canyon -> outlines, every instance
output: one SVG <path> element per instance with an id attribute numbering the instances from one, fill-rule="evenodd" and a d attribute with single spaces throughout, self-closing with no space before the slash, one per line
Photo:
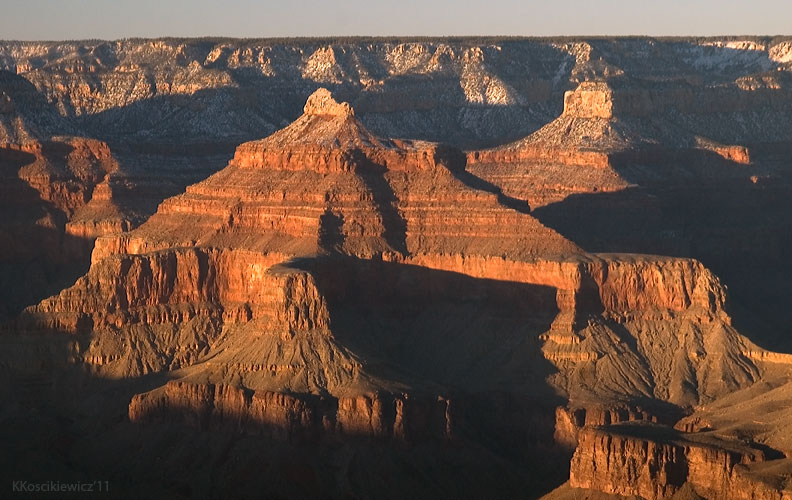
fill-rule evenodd
<path id="1" fill-rule="evenodd" d="M 0 42 L 0 206 L 0 371 L 3 375 L 1 429 L 9 450 L 0 471 L 17 479 L 36 469 L 67 478 L 110 477 L 121 495 L 159 497 L 499 498 L 792 499 L 792 444 L 785 430 L 790 421 L 792 350 L 788 324 L 792 198 L 792 39 L 752 38 L 435 39 L 267 40 L 180 39 L 65 42 Z"/>

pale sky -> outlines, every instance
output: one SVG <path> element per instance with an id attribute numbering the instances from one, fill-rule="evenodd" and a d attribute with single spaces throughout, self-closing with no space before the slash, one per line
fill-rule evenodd
<path id="1" fill-rule="evenodd" d="M 336 36 L 348 35 L 377 36 L 513 35 L 518 36 L 590 35 L 787 35 L 792 34 L 792 0 L 555 0 L 551 1 L 513 0 L 404 0 L 388 2 L 373 0 L 134 0 L 0 0 L 0 39 L 15 40 L 115 39 L 130 37 L 186 37 L 209 36 L 247 37 Z"/>

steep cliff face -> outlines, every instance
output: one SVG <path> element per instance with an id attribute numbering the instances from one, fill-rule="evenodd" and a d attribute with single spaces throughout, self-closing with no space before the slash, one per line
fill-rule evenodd
<path id="1" fill-rule="evenodd" d="M 223 385 L 195 385 L 185 382 L 171 381 L 160 390 L 135 396 L 130 403 L 129 412 L 130 420 L 137 423 L 167 420 L 177 423 L 186 423 L 204 429 L 237 429 L 252 434 L 264 433 L 279 440 L 315 441 L 332 436 L 379 438 L 424 442 L 428 439 L 450 440 L 452 436 L 450 402 L 441 397 L 379 393 L 337 398 L 316 396 L 303 396 L 269 392 L 254 392 Z"/>
<path id="2" fill-rule="evenodd" d="M 566 406 L 557 407 L 555 413 L 554 438 L 557 444 L 573 451 L 579 446 L 579 434 L 585 429 L 608 426 L 630 422 L 635 423 L 640 422 L 665 425 L 673 425 L 679 418 L 681 414 L 680 408 L 674 405 L 661 404 L 657 401 L 647 400 L 646 404 L 633 404 L 622 402 L 613 402 L 605 403 L 593 401 L 572 401 Z"/>
<path id="3" fill-rule="evenodd" d="M 759 473 L 768 457 L 760 450 L 736 441 L 708 440 L 695 436 L 677 435 L 665 429 L 647 426 L 630 426 L 626 425 L 600 429 L 586 429 L 580 433 L 578 447 L 572 460 L 569 485 L 573 487 L 591 489 L 624 496 L 633 495 L 648 499 L 665 499 L 677 492 L 687 483 L 695 493 L 705 498 L 744 499 L 789 499 L 790 492 L 774 481 L 768 481 Z"/>
<path id="4" fill-rule="evenodd" d="M 96 140 L 73 137 L 56 137 L 42 144 L 30 144 L 22 149 L 37 158 L 31 163 L 19 169 L 18 176 L 38 192 L 42 200 L 49 203 L 69 217 L 91 200 L 94 188 L 112 172 L 116 170 L 117 166 L 106 144 Z"/>
<path id="5" fill-rule="evenodd" d="M 700 182 L 749 213 L 762 213 L 735 185 L 748 182 L 757 197 L 782 192 L 784 145 L 792 136 L 788 114 L 789 64 L 782 43 L 642 40 L 441 42 L 164 41 L 0 45 L 0 64 L 16 70 L 40 105 L 26 122 L 12 117 L 19 109 L 11 92 L 0 96 L 0 132 L 16 145 L 2 149 L 32 196 L 58 209 L 35 220 L 77 239 L 97 239 L 89 271 L 72 286 L 30 308 L 11 327 L 25 339 L 66 337 L 68 368 L 103 382 L 122 381 L 113 401 L 143 433 L 186 427 L 202 436 L 247 434 L 265 442 L 310 443 L 320 449 L 357 437 L 493 451 L 512 460 L 539 449 L 555 471 L 574 447 L 571 486 L 657 499 L 683 490 L 715 499 L 724 491 L 755 491 L 759 498 L 779 498 L 785 472 L 776 468 L 770 437 L 778 435 L 784 411 L 747 446 L 733 444 L 747 427 L 719 421 L 702 409 L 677 425 L 699 437 L 595 427 L 627 422 L 671 424 L 697 404 L 718 405 L 722 397 L 756 382 L 788 358 L 753 344 L 726 312 L 726 289 L 711 271 L 678 244 L 674 223 L 718 211 L 696 209 Z M 696 249 L 748 251 L 760 242 L 779 241 L 766 251 L 780 258 L 784 240 L 751 223 L 754 238 L 737 238 L 717 221 Z M 51 134 L 45 142 L 28 140 L 65 115 L 77 131 L 94 131 L 113 145 Z M 52 356 L 35 349 L 7 350 L 0 368 L 47 367 Z M 439 139 L 463 146 L 495 145 L 523 137 L 519 142 L 470 153 L 421 139 Z M 240 145 L 232 155 L 228 144 L 272 134 Z M 595 252 L 639 249 L 647 255 Z M 721 216 L 741 224 L 747 220 L 730 212 Z M 661 73 L 649 60 L 667 64 Z"/>
<path id="6" fill-rule="evenodd" d="M 300 349 L 325 334 L 317 347 L 319 356 L 284 370 L 266 368 L 276 375 L 270 382 L 260 373 L 253 388 L 278 387 L 279 382 L 303 391 L 342 390 L 345 383 L 386 388 L 346 350 L 345 339 L 333 333 L 326 301 L 363 289 L 375 290 L 378 285 L 360 275 L 358 259 L 375 259 L 379 264 L 368 271 L 387 283 L 431 279 L 410 271 L 411 266 L 483 280 L 517 283 L 530 288 L 555 290 L 555 302 L 541 302 L 541 316 L 552 320 L 530 341 L 535 350 L 524 354 L 531 358 L 540 352 L 559 372 L 550 378 L 551 384 L 572 398 L 648 397 L 690 406 L 756 379 L 760 369 L 742 353 L 758 349 L 732 329 L 723 310 L 724 292 L 717 279 L 696 261 L 655 257 L 587 254 L 500 197 L 465 169 L 464 157 L 454 150 L 431 145 L 377 139 L 356 121 L 353 109 L 320 90 L 307 102 L 304 115 L 289 127 L 263 140 L 242 145 L 227 168 L 162 204 L 157 214 L 135 231 L 98 239 L 90 272 L 71 288 L 28 311 L 25 327 L 93 332 L 95 339 L 83 355 L 101 372 L 138 374 L 187 366 L 215 351 L 223 365 L 278 367 L 284 364 L 276 354 L 266 354 L 267 362 L 254 362 L 236 351 L 247 340 L 235 325 L 253 325 L 242 329 L 266 332 L 255 351 Z M 340 261 L 320 257 L 304 272 L 296 263 L 280 268 L 276 264 L 291 257 L 314 254 L 353 256 Z M 400 284 L 384 302 L 401 303 L 414 293 Z M 340 357 L 327 368 L 313 364 L 335 352 Z M 326 375 L 300 382 L 298 375 L 313 371 Z M 442 286 L 440 296 L 450 296 L 452 287 Z M 226 346 L 221 339 L 229 335 L 236 339 Z M 142 331 L 149 342 L 136 341 Z M 184 345 L 185 335 L 196 339 Z"/>
<path id="7" fill-rule="evenodd" d="M 507 259 L 454 256 L 417 256 L 407 261 L 425 267 L 457 272 L 474 277 L 542 285 L 555 288 L 557 313 L 551 325 L 541 336 L 543 355 L 559 370 L 550 380 L 574 399 L 588 400 L 605 397 L 621 397 L 628 395 L 657 398 L 684 406 L 694 405 L 721 395 L 756 380 L 760 373 L 750 354 L 757 346 L 736 332 L 723 308 L 725 293 L 718 279 L 695 260 L 629 255 L 598 254 L 566 260 L 539 260 L 531 262 L 514 262 Z"/>
<path id="8" fill-rule="evenodd" d="M 585 286 L 577 293 L 575 325 L 570 330 L 568 316 L 554 325 L 546 336 L 543 354 L 565 369 L 560 371 L 558 383 L 583 400 L 596 400 L 596 393 L 639 394 L 684 406 L 706 401 L 756 380 L 761 372 L 745 355 L 754 345 L 735 331 L 722 308 L 723 291 L 718 281 L 698 263 L 693 261 L 639 262 L 628 258 L 627 262 L 610 262 L 601 268 L 604 272 L 599 283 L 595 265 L 594 282 L 598 283 L 599 301 L 592 300 Z M 592 313 L 592 306 L 602 308 L 602 314 Z M 641 295 L 647 302 L 633 300 Z"/>
<path id="9" fill-rule="evenodd" d="M 31 84 L 22 78 L 2 71 L 0 77 L 0 168 L 3 220 L 0 224 L 0 281 L 3 291 L 0 295 L 0 315 L 12 314 L 58 289 L 84 271 L 94 233 L 87 231 L 75 233 L 69 230 L 72 219 L 92 201 L 96 186 L 108 180 L 111 174 L 117 170 L 117 164 L 105 142 L 81 137 L 57 135 L 72 130 L 70 124 L 49 107 Z M 93 217 L 94 224 L 103 225 L 103 220 Z M 106 196 L 105 205 L 113 205 L 110 196 Z"/>
<path id="10" fill-rule="evenodd" d="M 297 332 L 307 332 L 320 338 L 329 334 L 329 320 L 325 298 L 319 294 L 311 276 L 303 271 L 274 266 L 282 257 L 242 251 L 222 251 L 207 249 L 181 249 L 151 253 L 143 256 L 131 255 L 107 258 L 92 266 L 92 270 L 71 288 L 29 310 L 20 324 L 20 328 L 51 329 L 76 333 L 92 333 L 92 341 L 81 354 L 84 362 L 97 373 L 124 376 L 142 374 L 190 365 L 210 350 L 235 325 L 250 323 L 258 330 L 266 333 L 263 350 L 272 342 L 289 344 L 294 349 L 300 349 L 300 339 L 292 341 Z M 251 364 L 268 370 L 269 365 L 264 358 Z M 338 362 L 350 366 L 348 360 Z"/>
<path id="11" fill-rule="evenodd" d="M 174 251 L 156 252 L 141 256 L 133 255 L 117 256 L 102 260 L 92 272 L 80 279 L 77 286 L 66 290 L 59 296 L 44 301 L 34 309 L 42 314 L 71 313 L 90 317 L 89 325 L 96 326 L 117 323 L 124 320 L 113 315 L 147 311 L 160 305 L 185 306 L 192 304 L 213 304 L 222 308 L 233 317 L 235 307 L 244 309 L 240 320 L 258 319 L 268 314 L 288 328 L 326 328 L 326 309 L 317 293 L 309 275 L 303 272 L 272 267 L 278 256 L 265 256 L 243 251 L 221 251 L 209 249 L 180 249 Z M 78 327 L 80 319 L 70 324 L 58 322 L 54 327 L 70 330 Z M 297 304 L 310 310 L 305 317 L 298 316 Z"/>

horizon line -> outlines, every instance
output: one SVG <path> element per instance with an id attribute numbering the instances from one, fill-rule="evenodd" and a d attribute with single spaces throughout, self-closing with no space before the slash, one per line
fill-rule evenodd
<path id="1" fill-rule="evenodd" d="M 346 40 L 344 39 L 381 41 L 398 40 L 463 40 L 486 39 L 511 40 L 597 39 L 648 39 L 671 40 L 710 39 L 718 40 L 731 39 L 735 40 L 752 39 L 792 39 L 792 34 L 749 34 L 697 35 L 693 34 L 679 35 L 649 35 L 645 34 L 613 35 L 606 34 L 584 35 L 488 35 L 465 34 L 467 35 L 313 35 L 246 37 L 240 36 L 211 35 L 191 36 L 168 35 L 156 36 L 132 36 L 116 38 L 83 38 L 61 39 L 0 39 L 0 43 L 64 43 L 87 42 L 111 42 L 145 40 L 192 40 L 196 41 L 227 40 L 292 40 L 296 41 L 331 40 Z"/>

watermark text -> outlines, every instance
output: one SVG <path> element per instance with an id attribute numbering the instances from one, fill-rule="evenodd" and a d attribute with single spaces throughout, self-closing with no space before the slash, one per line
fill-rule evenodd
<path id="1" fill-rule="evenodd" d="M 110 481 L 59 481 L 55 480 L 41 481 L 16 480 L 11 482 L 11 488 L 13 493 L 105 493 L 110 491 Z"/>

